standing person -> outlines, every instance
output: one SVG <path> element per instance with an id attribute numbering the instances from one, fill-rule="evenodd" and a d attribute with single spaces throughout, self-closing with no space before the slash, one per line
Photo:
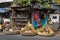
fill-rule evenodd
<path id="1" fill-rule="evenodd" d="M 5 28 L 9 28 L 10 26 L 10 19 L 4 17 L 3 20 L 3 31 Z"/>
<path id="2" fill-rule="evenodd" d="M 37 22 L 40 18 L 39 13 L 39 11 L 34 11 L 34 17 L 33 15 L 34 19 L 34 20 L 33 24 L 35 29 L 37 28 Z"/>
<path id="3" fill-rule="evenodd" d="M 51 18 L 49 16 L 48 23 L 49 24 L 51 24 Z"/>
<path id="4" fill-rule="evenodd" d="M 45 17 L 46 17 L 44 13 L 45 12 L 41 13 L 40 19 L 41 17 L 41 23 L 43 27 L 45 24 Z"/>

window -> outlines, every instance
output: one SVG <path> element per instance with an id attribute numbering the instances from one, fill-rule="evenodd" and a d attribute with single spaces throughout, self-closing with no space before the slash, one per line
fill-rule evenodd
<path id="1" fill-rule="evenodd" d="M 57 19 L 57 16 L 53 16 L 53 19 Z"/>

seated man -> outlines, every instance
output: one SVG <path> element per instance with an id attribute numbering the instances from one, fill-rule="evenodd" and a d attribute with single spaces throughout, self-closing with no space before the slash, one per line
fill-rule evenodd
<path id="1" fill-rule="evenodd" d="M 41 20 L 39 18 L 37 25 L 38 28 L 42 28 Z"/>

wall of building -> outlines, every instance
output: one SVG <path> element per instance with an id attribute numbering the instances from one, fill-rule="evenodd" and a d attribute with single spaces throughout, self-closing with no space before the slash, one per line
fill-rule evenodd
<path id="1" fill-rule="evenodd" d="M 53 23 L 59 23 L 59 14 L 50 14 L 51 19 L 51 23 L 55 22 Z M 55 17 L 57 18 L 54 18 Z"/>
<path id="2" fill-rule="evenodd" d="M 59 15 L 60 14 L 50 14 L 51 20 L 51 27 L 55 30 L 57 30 L 59 26 L 59 20 L 60 22 L 59 18 L 60 20 Z M 58 18 L 53 18 L 53 16 L 56 16 Z"/>

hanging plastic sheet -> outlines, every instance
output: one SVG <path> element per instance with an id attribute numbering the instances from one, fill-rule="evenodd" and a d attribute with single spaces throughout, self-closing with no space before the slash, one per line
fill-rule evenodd
<path id="1" fill-rule="evenodd" d="M 0 13 L 4 13 L 9 11 L 3 8 L 0 8 Z"/>

